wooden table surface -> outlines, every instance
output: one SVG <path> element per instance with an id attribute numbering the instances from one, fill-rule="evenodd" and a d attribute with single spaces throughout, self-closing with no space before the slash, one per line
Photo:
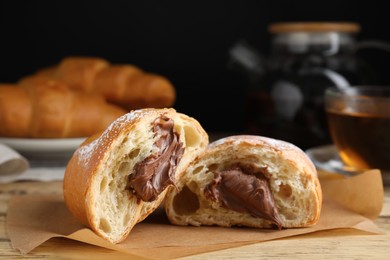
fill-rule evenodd
<path id="1" fill-rule="evenodd" d="M 225 259 L 229 258 L 244 259 L 267 259 L 271 258 L 286 259 L 296 258 L 303 259 L 390 259 L 390 187 L 386 187 L 384 205 L 382 212 L 379 218 L 375 221 L 377 225 L 385 231 L 386 235 L 370 235 L 364 234 L 358 231 L 348 229 L 318 232 L 314 234 L 298 236 L 279 240 L 271 241 L 192 256 L 184 259 Z M 0 259 L 74 259 L 129 259 L 128 255 L 107 249 L 94 246 L 71 240 L 62 238 L 58 238 L 52 239 L 35 249 L 27 255 L 22 255 L 11 247 L 10 241 L 7 235 L 5 224 L 9 199 L 13 196 L 23 194 L 62 194 L 62 182 L 19 182 L 10 184 L 0 184 Z"/>

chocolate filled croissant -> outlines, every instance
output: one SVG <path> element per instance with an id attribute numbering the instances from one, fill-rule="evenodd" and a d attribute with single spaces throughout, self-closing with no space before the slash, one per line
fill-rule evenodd
<path id="1" fill-rule="evenodd" d="M 103 133 L 88 140 L 78 148 L 69 162 L 66 169 L 63 188 L 66 205 L 74 216 L 102 237 L 113 243 L 117 243 L 126 238 L 136 223 L 140 222 L 158 207 L 163 200 L 169 187 L 176 185 L 187 165 L 206 148 L 208 141 L 207 134 L 196 120 L 172 109 L 142 109 L 133 111 L 119 118 L 108 128 Z"/>
<path id="2" fill-rule="evenodd" d="M 0 136 L 5 137 L 42 138 L 57 138 L 86 137 L 106 129 L 110 123 L 119 117 L 125 114 L 126 110 L 106 102 L 102 96 L 98 95 L 92 95 L 77 91 L 72 91 L 61 83 L 54 81 L 48 81 L 34 87 L 25 88 L 15 85 L 0 85 Z"/>
<path id="3" fill-rule="evenodd" d="M 314 225 L 319 220 L 322 202 L 322 193 L 315 168 L 304 152 L 290 143 L 259 136 L 233 136 L 222 139 L 210 144 L 206 151 L 195 160 L 191 164 L 185 171 L 179 184 L 168 192 L 165 203 L 166 211 L 169 219 L 173 224 L 198 226 L 202 225 L 237 226 L 245 226 L 259 228 L 267 228 L 276 227 L 280 228 L 303 227 Z"/>

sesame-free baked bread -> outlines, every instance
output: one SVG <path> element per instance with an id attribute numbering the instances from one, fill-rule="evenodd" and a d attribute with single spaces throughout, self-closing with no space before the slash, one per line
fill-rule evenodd
<path id="1" fill-rule="evenodd" d="M 210 144 L 205 152 L 192 162 L 185 172 L 176 188 L 171 188 L 167 195 L 165 203 L 166 211 L 169 219 L 173 224 L 198 226 L 202 225 L 237 226 L 245 226 L 259 228 L 270 228 L 275 226 L 279 228 L 304 227 L 314 225 L 319 219 L 322 201 L 322 193 L 315 167 L 302 150 L 289 143 L 265 137 L 242 135 L 224 138 Z"/>
<path id="2" fill-rule="evenodd" d="M 120 107 L 109 103 L 100 95 L 88 94 L 78 91 L 74 91 L 68 88 L 61 83 L 54 81 L 48 81 L 31 88 L 27 88 L 13 84 L 0 84 L 0 137 L 27 138 L 63 138 L 86 137 L 105 130 L 113 121 L 127 112 L 126 110 Z"/>
<path id="3" fill-rule="evenodd" d="M 66 169 L 63 188 L 66 205 L 74 216 L 102 237 L 113 243 L 118 243 L 127 237 L 134 225 L 142 220 L 157 208 L 163 200 L 169 187 L 176 185 L 189 163 L 208 146 L 208 136 L 199 123 L 194 119 L 173 109 L 155 109 L 149 108 L 132 111 L 116 120 L 101 134 L 90 138 L 76 150 Z"/>
<path id="4" fill-rule="evenodd" d="M 165 77 L 161 75 L 144 71 L 140 68 L 134 65 L 126 64 L 111 64 L 107 60 L 96 57 L 75 57 L 72 56 L 63 58 L 58 65 L 42 69 L 31 75 L 24 77 L 19 80 L 18 84 L 29 88 L 37 85 L 41 85 L 48 81 L 57 81 L 67 86 L 71 89 L 89 93 L 102 95 L 110 103 L 121 106 L 127 110 L 145 108 L 161 108 L 172 107 L 176 98 L 176 91 L 172 83 Z"/>

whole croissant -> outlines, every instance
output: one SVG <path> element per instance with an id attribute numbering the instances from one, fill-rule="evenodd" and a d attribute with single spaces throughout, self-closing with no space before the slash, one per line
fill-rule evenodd
<path id="1" fill-rule="evenodd" d="M 47 81 L 46 83 L 32 87 L 27 88 L 11 84 L 4 84 L 0 85 L 0 136 L 4 137 L 45 138 L 57 138 L 86 137 L 105 130 L 112 121 L 126 113 L 124 109 L 107 103 L 103 97 L 99 95 L 93 95 L 78 91 L 74 91 L 60 83 L 55 81 Z"/>
<path id="2" fill-rule="evenodd" d="M 136 109 L 148 107 L 159 108 L 171 107 L 175 100 L 175 90 L 172 84 L 164 77 L 154 74 L 145 72 L 135 66 L 127 65 L 112 65 L 105 60 L 100 58 L 84 57 L 66 57 L 57 66 L 44 69 L 30 76 L 22 78 L 18 83 L 24 86 L 39 85 L 49 80 L 55 80 L 63 83 L 72 89 L 76 89 L 89 93 L 94 93 L 103 95 L 108 102 L 116 104 L 128 109 Z"/>

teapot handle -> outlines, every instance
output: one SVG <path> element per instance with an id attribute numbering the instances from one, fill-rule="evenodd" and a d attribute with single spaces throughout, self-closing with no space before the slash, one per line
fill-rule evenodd
<path id="1" fill-rule="evenodd" d="M 249 80 L 251 82 L 255 82 L 264 76 L 266 70 L 265 65 L 265 58 L 253 47 L 244 41 L 239 41 L 229 50 L 229 54 L 228 67 L 234 69 L 236 69 L 243 73 Z"/>
<path id="2" fill-rule="evenodd" d="M 390 53 L 390 44 L 386 42 L 378 40 L 364 40 L 366 41 L 361 41 L 356 43 L 354 47 L 354 51 L 360 51 L 360 50 L 369 48 L 372 49 L 377 49 L 385 51 Z"/>

